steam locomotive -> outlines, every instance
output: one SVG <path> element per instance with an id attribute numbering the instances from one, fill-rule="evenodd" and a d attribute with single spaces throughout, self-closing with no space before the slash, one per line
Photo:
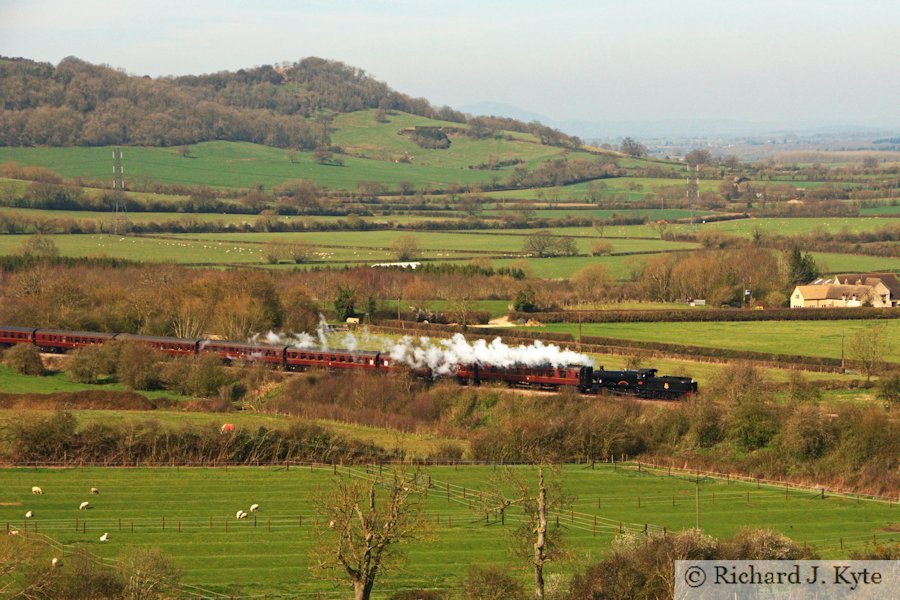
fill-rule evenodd
<path id="1" fill-rule="evenodd" d="M 174 356 L 197 355 L 214 355 L 227 364 L 238 362 L 257 362 L 291 371 L 301 371 L 310 368 L 349 369 L 385 372 L 412 371 L 417 377 L 433 380 L 439 376 L 428 368 L 412 368 L 383 352 L 333 349 L 305 349 L 294 346 L 205 339 L 191 339 L 94 332 L 0 326 L 0 348 L 20 344 L 32 344 L 44 352 L 65 352 L 73 349 L 100 345 L 116 339 L 143 344 L 160 352 Z M 657 376 L 657 369 L 615 370 L 596 369 L 590 366 L 501 366 L 478 363 L 454 365 L 445 370 L 461 383 L 478 385 L 484 382 L 500 382 L 508 385 L 557 390 L 574 389 L 581 393 L 597 394 L 604 390 L 610 393 L 633 395 L 643 398 L 676 399 L 698 391 L 697 383 L 689 377 Z"/>

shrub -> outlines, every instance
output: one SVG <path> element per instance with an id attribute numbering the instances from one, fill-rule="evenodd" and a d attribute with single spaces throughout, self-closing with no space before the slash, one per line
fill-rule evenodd
<path id="1" fill-rule="evenodd" d="M 729 439 L 733 440 L 739 449 L 750 451 L 765 447 L 779 431 L 779 420 L 777 411 L 760 400 L 740 402 L 730 410 L 727 419 L 727 431 Z"/>
<path id="2" fill-rule="evenodd" d="M 72 381 L 91 384 L 97 383 L 102 375 L 113 374 L 116 370 L 116 365 L 118 361 L 118 346 L 113 344 L 101 346 L 90 346 L 77 349 L 69 354 L 69 358 L 66 368 L 67 377 Z"/>
<path id="3" fill-rule="evenodd" d="M 508 600 L 525 599 L 525 594 L 522 585 L 504 570 L 499 567 L 490 565 L 485 567 L 473 566 L 469 571 L 468 576 L 463 586 L 463 599 L 468 600 Z"/>
<path id="4" fill-rule="evenodd" d="M 3 364 L 13 369 L 18 373 L 28 375 L 44 375 L 46 372 L 38 348 L 29 344 L 19 344 L 5 351 L 3 355 Z"/>
<path id="5" fill-rule="evenodd" d="M 131 389 L 140 390 L 149 390 L 159 387 L 160 382 L 158 363 L 164 358 L 162 354 L 142 344 L 134 343 L 126 343 L 121 345 L 116 372 L 119 381 Z"/>
<path id="6" fill-rule="evenodd" d="M 785 422 L 781 437 L 781 446 L 788 455 L 803 460 L 816 458 L 824 454 L 833 443 L 834 439 L 833 431 L 819 409 L 813 406 L 799 406 Z"/>

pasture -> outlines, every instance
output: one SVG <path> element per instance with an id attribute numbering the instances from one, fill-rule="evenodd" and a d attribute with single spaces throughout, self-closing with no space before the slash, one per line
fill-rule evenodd
<path id="1" fill-rule="evenodd" d="M 0 469 L 0 522 L 20 530 L 38 531 L 66 545 L 69 553 L 77 545 L 110 561 L 130 546 L 161 547 L 184 571 L 185 589 L 192 594 L 295 598 L 320 592 L 329 597 L 346 597 L 347 587 L 314 578 L 308 567 L 325 551 L 313 535 L 317 499 L 329 491 L 336 479 L 378 477 L 379 467 L 281 467 Z M 742 526 L 766 527 L 782 531 L 795 540 L 816 545 L 823 557 L 845 557 L 849 550 L 899 538 L 892 530 L 896 509 L 885 504 L 820 493 L 816 490 L 791 489 L 701 477 L 697 487 L 692 477 L 603 466 L 566 465 L 559 476 L 565 492 L 575 496 L 570 508 L 551 514 L 551 534 L 562 533 L 574 562 L 548 565 L 545 575 L 564 575 L 604 557 L 619 530 L 640 535 L 646 526 L 653 531 L 673 531 L 695 526 L 695 502 L 699 487 L 701 529 L 715 536 L 730 536 Z M 504 468 L 493 466 L 429 467 L 423 473 L 432 481 L 423 505 L 430 528 L 430 539 L 408 546 L 406 568 L 386 577 L 375 587 L 378 598 L 400 589 L 426 588 L 459 589 L 471 564 L 500 564 L 526 583 L 532 579 L 527 567 L 510 556 L 510 533 L 522 520 L 522 511 L 512 507 L 501 517 L 480 507 L 480 494 L 511 490 Z M 235 512 L 257 502 L 261 509 L 245 520 L 235 520 Z M 514 467 L 510 470 L 532 483 L 537 478 L 532 467 Z M 34 484 L 43 488 L 41 497 L 29 493 Z M 79 502 L 90 501 L 90 510 L 78 511 Z M 102 544 L 100 534 L 109 532 L 110 542 Z M 34 517 L 26 522 L 24 512 L 34 510 Z M 88 494 L 91 487 L 98 487 L 100 495 Z"/>
<path id="2" fill-rule="evenodd" d="M 887 339 L 900 340 L 900 320 L 891 319 L 882 321 L 856 320 L 776 321 L 732 322 L 670 322 L 648 323 L 586 323 L 581 326 L 583 335 L 730 349 L 803 356 L 841 358 L 842 338 L 846 345 L 856 333 L 876 327 L 886 327 L 888 332 Z M 539 328 L 544 331 L 569 333 L 577 337 L 579 327 L 578 323 L 551 323 Z M 900 362 L 900 346 L 895 345 L 883 358 L 891 362 Z"/>

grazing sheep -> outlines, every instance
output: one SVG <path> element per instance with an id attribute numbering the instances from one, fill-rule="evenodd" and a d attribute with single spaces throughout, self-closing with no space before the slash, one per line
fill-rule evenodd
<path id="1" fill-rule="evenodd" d="M 89 502 L 85 501 L 81 503 L 79 507 L 79 510 L 86 510 L 89 506 Z"/>
<path id="2" fill-rule="evenodd" d="M 33 512 L 29 510 L 25 514 L 25 518 L 30 518 L 33 516 Z"/>
<path id="3" fill-rule="evenodd" d="M 98 488 L 94 487 L 91 487 L 90 489 L 90 493 L 93 494 L 99 495 L 100 492 L 99 492 Z"/>
<path id="4" fill-rule="evenodd" d="M 54 568 L 61 566 L 61 562 L 57 557 L 53 557 L 51 561 L 51 567 Z"/>
<path id="5" fill-rule="evenodd" d="M 108 541 L 109 537 L 109 535 L 108 533 L 104 533 L 99 539 L 99 541 L 104 543 Z"/>
<path id="6" fill-rule="evenodd" d="M 252 512 L 257 512 L 259 509 L 259 504 L 252 504 L 249 509 L 251 513 Z"/>
<path id="7" fill-rule="evenodd" d="M 238 510 L 236 514 L 236 518 L 239 519 L 244 519 L 247 517 L 247 513 L 241 510 Z"/>
<path id="8" fill-rule="evenodd" d="M 14 529 L 11 529 L 8 533 L 8 535 L 15 536 L 19 535 L 19 531 Z"/>
<path id="9" fill-rule="evenodd" d="M 31 488 L 32 494 L 36 494 L 41 495 L 43 494 L 43 492 L 41 488 L 37 486 L 34 486 Z"/>

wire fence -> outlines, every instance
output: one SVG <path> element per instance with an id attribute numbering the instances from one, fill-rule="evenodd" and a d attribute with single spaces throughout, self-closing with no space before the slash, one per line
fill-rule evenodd
<path id="1" fill-rule="evenodd" d="M 315 514 L 274 514 L 264 516 L 254 513 L 243 519 L 227 516 L 167 518 L 163 516 L 132 519 L 80 517 L 6 522 L 7 533 L 45 544 L 61 556 L 79 553 L 105 566 L 118 567 L 115 560 L 94 555 L 79 544 L 63 544 L 52 537 L 74 533 L 119 536 L 153 532 L 229 535 L 256 532 L 282 534 L 300 530 L 310 531 L 318 525 Z M 386 488 L 394 485 L 394 472 L 401 473 L 403 485 L 415 486 L 416 492 L 426 498 L 444 499 L 454 509 L 440 510 L 433 506 L 423 514 L 425 519 L 441 529 L 474 531 L 485 526 L 526 523 L 529 519 L 523 512 L 502 509 L 509 500 L 499 491 L 473 488 L 409 468 L 413 463 L 402 461 L 363 465 L 346 465 L 299 461 L 259 466 L 279 470 L 302 470 L 376 483 Z M 587 470 L 620 469 L 656 477 L 674 478 L 698 484 L 698 503 L 700 482 L 711 480 L 743 483 L 744 490 L 711 492 L 713 505 L 717 501 L 725 507 L 741 502 L 773 501 L 782 495 L 803 493 L 809 496 L 838 496 L 844 499 L 893 505 L 894 498 L 842 492 L 818 486 L 806 486 L 759 478 L 640 461 L 572 464 Z M 667 533 L 666 528 L 655 524 L 613 519 L 597 514 L 614 506 L 621 511 L 622 505 L 657 507 L 677 503 L 675 494 L 652 493 L 639 495 L 623 494 L 598 497 L 597 513 L 564 509 L 549 510 L 550 524 L 590 536 L 650 535 Z M 881 542 L 895 543 L 898 535 L 888 532 L 825 536 L 805 540 L 821 550 L 847 550 Z M 177 591 L 181 598 L 279 598 L 273 594 L 230 595 L 196 585 L 183 584 Z M 473 461 L 448 461 L 427 463 L 458 469 L 469 465 L 493 468 L 535 466 L 529 463 L 493 463 Z M 256 470 L 256 466 L 243 463 L 207 464 L 176 464 L 174 468 L 213 468 L 241 471 Z M 346 595 L 335 591 L 304 592 L 290 592 L 289 597 L 313 597 L 326 599 Z M 80 468 L 106 465 L 66 465 L 58 463 L 34 463 L 25 468 Z M 118 467 L 124 469 L 158 469 L 155 465 Z M 414 589 L 426 589 L 430 583 L 422 579 L 422 586 Z M 704 493 L 704 502 L 710 502 L 710 493 Z M 754 484 L 759 491 L 748 489 L 746 484 Z M 692 500 L 678 498 L 679 503 Z M 774 510 L 767 504 L 766 512 Z M 392 467 L 403 467 L 397 472 Z"/>

